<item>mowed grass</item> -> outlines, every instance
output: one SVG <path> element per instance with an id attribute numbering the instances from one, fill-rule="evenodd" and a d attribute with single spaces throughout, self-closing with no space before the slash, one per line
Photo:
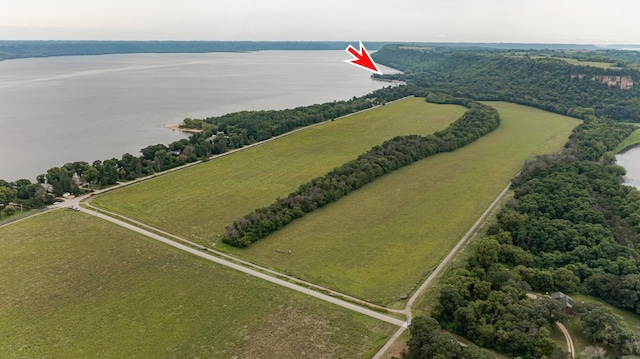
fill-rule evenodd
<path id="1" fill-rule="evenodd" d="M 59 209 L 0 229 L 0 357 L 5 358 L 248 358 L 369 358 L 396 328 L 303 295 L 236 272 L 164 245 L 88 215 Z"/>
<path id="2" fill-rule="evenodd" d="M 206 245 L 214 245 L 224 233 L 225 226 L 255 209 L 271 204 L 277 197 L 284 197 L 295 190 L 302 184 L 321 175 L 395 136 L 411 134 L 428 134 L 444 128 L 463 114 L 467 110 L 459 106 L 427 104 L 422 98 L 409 98 L 386 106 L 328 123 L 249 149 L 210 161 L 194 167 L 100 196 L 93 201 L 95 205 L 111 210 Z"/>
<path id="3" fill-rule="evenodd" d="M 572 129 L 579 124 L 578 120 L 522 106 L 499 102 L 489 104 L 499 110 L 502 120 L 501 126 L 493 132 L 455 152 L 436 155 L 389 174 L 339 200 L 296 221 L 277 232 L 245 249 L 228 248 L 233 254 L 255 262 L 376 303 L 390 305 L 409 293 L 431 272 L 519 170 L 525 160 L 531 156 L 559 150 L 566 141 Z"/>

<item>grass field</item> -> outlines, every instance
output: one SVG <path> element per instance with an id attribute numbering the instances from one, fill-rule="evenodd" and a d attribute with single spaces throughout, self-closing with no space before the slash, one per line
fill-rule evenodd
<path id="1" fill-rule="evenodd" d="M 437 155 L 418 162 L 383 177 L 342 199 L 295 221 L 279 231 L 245 249 L 227 248 L 234 254 L 258 263 L 367 300 L 387 305 L 410 293 L 425 276 L 430 273 L 517 172 L 525 160 L 533 155 L 559 150 L 578 120 L 526 107 L 503 103 L 490 103 L 499 110 L 503 121 L 498 129 L 475 142 L 454 152 Z"/>
<path id="2" fill-rule="evenodd" d="M 380 108 L 332 122 L 244 151 L 210 161 L 192 168 L 145 182 L 98 197 L 92 202 L 96 205 L 117 212 L 206 245 L 214 245 L 224 232 L 224 227 L 253 210 L 271 203 L 278 197 L 284 197 L 312 178 L 319 176 L 367 151 L 372 147 L 397 135 L 416 134 L 427 134 L 444 128 L 463 114 L 466 109 L 458 106 L 429 104 L 419 98 L 410 98 Z"/>
<path id="3" fill-rule="evenodd" d="M 584 61 L 580 61 L 576 59 L 559 57 L 554 57 L 557 59 L 562 60 L 570 64 L 575 65 L 584 66 L 588 66 L 607 69 L 620 69 L 619 67 L 615 67 L 613 63 L 601 62 Z"/>
<path id="4" fill-rule="evenodd" d="M 0 229 L 0 357 L 7 358 L 198 358 L 347 358 L 370 357 L 396 328 L 305 296 L 235 272 L 163 245 L 111 224 L 77 212 L 60 210 L 35 217 Z"/>
<path id="5" fill-rule="evenodd" d="M 616 153 L 619 153 L 632 146 L 637 145 L 640 141 L 640 128 L 638 129 L 637 129 L 633 132 L 624 140 L 619 144 L 615 150 Z"/>

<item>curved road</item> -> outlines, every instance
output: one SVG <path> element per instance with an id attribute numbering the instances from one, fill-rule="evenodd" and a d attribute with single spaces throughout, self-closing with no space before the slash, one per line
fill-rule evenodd
<path id="1" fill-rule="evenodd" d="M 572 359 L 575 358 L 575 349 L 573 341 L 571 335 L 563 324 L 559 322 L 556 322 L 556 324 L 560 329 L 563 333 L 567 342 L 567 347 Z"/>

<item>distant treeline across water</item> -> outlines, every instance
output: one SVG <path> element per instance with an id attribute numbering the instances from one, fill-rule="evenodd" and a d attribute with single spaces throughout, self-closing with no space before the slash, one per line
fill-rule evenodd
<path id="1" fill-rule="evenodd" d="M 0 60 L 37 57 L 85 55 L 123 54 L 138 53 L 197 53 L 220 52 L 240 52 L 274 50 L 345 50 L 348 45 L 358 44 L 357 40 L 349 42 L 345 41 L 43 41 L 19 41 L 1 40 L 0 45 Z M 449 46 L 479 48 L 508 49 L 551 49 L 594 50 L 598 48 L 593 45 L 559 44 L 529 44 L 507 43 L 401 43 L 405 45 L 438 46 Z M 365 41 L 364 45 L 369 50 L 377 50 L 390 42 L 375 42 Z"/>

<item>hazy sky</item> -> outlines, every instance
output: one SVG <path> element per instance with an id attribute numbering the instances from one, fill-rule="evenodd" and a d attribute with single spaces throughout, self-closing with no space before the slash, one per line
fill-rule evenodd
<path id="1" fill-rule="evenodd" d="M 593 44 L 633 43 L 640 44 L 640 1 L 635 0 L 420 0 L 163 0 L 4 0 L 0 12 L 0 39 L 87 39 L 110 40 L 340 40 L 498 42 L 588 43 Z"/>

